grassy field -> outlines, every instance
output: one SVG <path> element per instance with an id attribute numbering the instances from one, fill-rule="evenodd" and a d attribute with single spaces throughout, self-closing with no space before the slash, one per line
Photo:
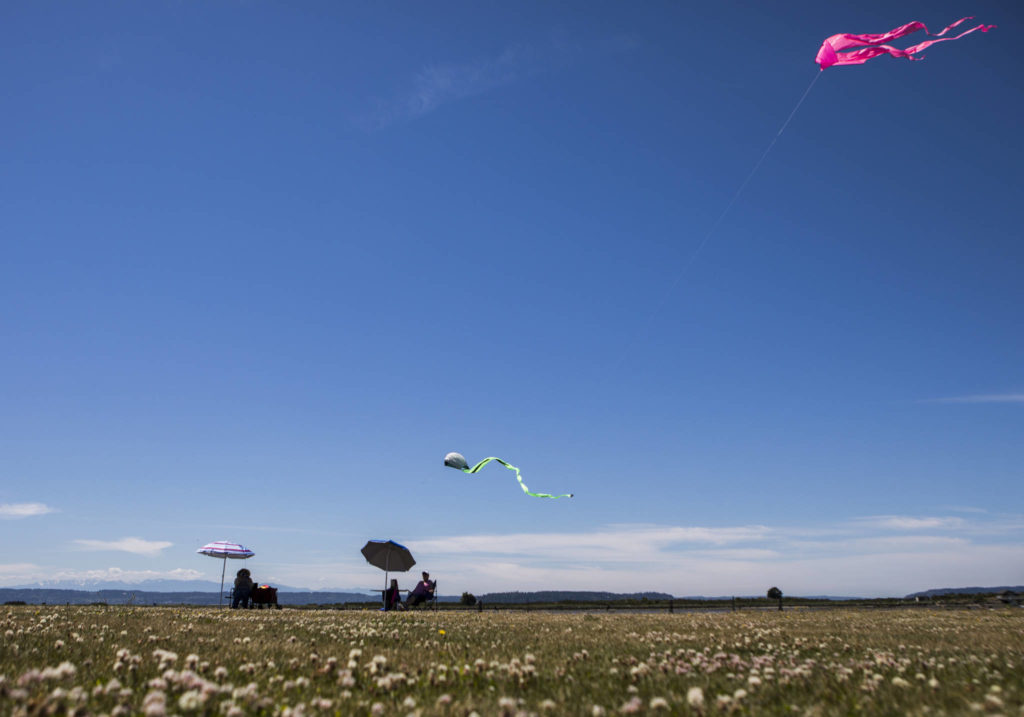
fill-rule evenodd
<path id="1" fill-rule="evenodd" d="M 878 714 L 1024 714 L 1024 609 L 960 610 L 813 611 L 649 614 L 549 614 L 541 612 L 395 613 L 317 610 L 235 611 L 206 608 L 5 606 L 0 609 L 0 714 L 221 715 L 455 715 L 782 714 L 833 715 Z"/>

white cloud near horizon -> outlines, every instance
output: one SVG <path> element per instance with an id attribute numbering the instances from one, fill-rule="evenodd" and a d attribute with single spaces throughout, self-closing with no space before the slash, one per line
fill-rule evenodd
<path id="1" fill-rule="evenodd" d="M 77 539 L 72 542 L 81 550 L 108 551 L 120 551 L 152 557 L 159 555 L 161 551 L 173 545 L 170 541 L 152 541 L 134 537 L 126 537 L 118 540 L 109 541 L 86 539 Z"/>
<path id="2" fill-rule="evenodd" d="M 786 582 L 784 589 L 794 594 L 899 595 L 930 588 L 974 584 L 1024 584 L 1024 526 L 1016 516 L 965 518 L 957 516 L 909 516 L 887 515 L 855 519 L 827 528 L 752 526 L 721 527 L 612 525 L 587 533 L 538 533 L 463 535 L 407 543 L 416 555 L 430 555 L 435 569 L 485 591 L 552 589 L 608 590 L 619 592 L 658 590 L 678 595 L 760 594 L 771 584 Z"/>
<path id="3" fill-rule="evenodd" d="M 43 568 L 33 563 L 11 563 L 9 564 L 0 564 L 0 580 L 6 580 L 11 576 L 18 577 L 24 575 L 38 573 Z"/>
<path id="4" fill-rule="evenodd" d="M 443 594 L 544 590 L 662 591 L 677 595 L 758 595 L 775 583 L 789 594 L 851 596 L 895 596 L 932 588 L 978 585 L 988 586 L 1024 584 L 1024 519 L 1017 515 L 982 515 L 965 518 L 957 516 L 873 516 L 842 521 L 833 525 L 761 526 L 604 525 L 592 531 L 454 535 L 419 541 L 405 541 L 419 562 L 408 574 L 393 573 L 403 587 L 423 568 L 439 580 Z M 264 563 L 258 570 L 271 580 L 297 586 L 372 590 L 385 579 L 383 573 L 355 558 L 314 564 Z"/>
<path id="5" fill-rule="evenodd" d="M 582 531 L 457 534 L 422 540 L 406 540 L 418 563 L 409 573 L 391 573 L 405 589 L 423 568 L 439 580 L 443 594 L 544 590 L 659 591 L 679 595 L 719 596 L 761 594 L 772 584 L 793 595 L 894 596 L 937 587 L 1024 585 L 1024 516 L 1013 514 L 952 515 L 940 511 L 930 515 L 884 515 L 853 518 L 825 524 L 707 526 L 651 524 L 609 524 Z M 385 573 L 367 564 L 356 551 L 322 551 L 315 555 L 271 557 L 267 552 L 247 565 L 259 581 L 310 589 L 374 590 L 384 585 Z M 0 584 L 10 585 L 64 579 L 137 581 L 164 578 L 219 580 L 220 567 L 212 560 L 208 570 L 119 570 L 45 570 L 28 562 L 0 567 Z M 106 549 L 143 548 L 160 553 L 162 542 L 136 539 L 141 545 L 115 541 L 85 541 L 87 546 Z"/>
<path id="6" fill-rule="evenodd" d="M 48 506 L 43 503 L 35 502 L 27 503 L 10 503 L 0 504 L 0 518 L 9 519 L 18 519 L 28 517 L 43 515 L 56 512 L 54 508 Z"/>
<path id="7" fill-rule="evenodd" d="M 466 591 L 477 595 L 507 591 L 570 590 L 621 592 L 659 591 L 679 596 L 763 595 L 769 586 L 778 585 L 786 594 L 877 597 L 903 595 L 935 587 L 1024 585 L 1024 545 L 947 545 L 927 547 L 922 544 L 913 549 L 846 554 L 842 551 L 813 555 L 796 550 L 780 551 L 779 556 L 683 554 L 657 565 L 608 564 L 597 562 L 555 564 L 531 557 L 489 558 L 474 555 L 456 556 L 419 555 L 417 565 L 407 573 L 390 573 L 406 589 L 418 577 L 420 568 L 429 570 L 444 595 L 458 595 Z M 385 579 L 383 571 L 353 561 L 314 565 L 284 564 L 262 566 L 257 572 L 271 582 L 322 589 L 380 590 Z"/>
<path id="8" fill-rule="evenodd" d="M 903 530 L 914 530 L 954 528 L 961 528 L 967 523 L 963 518 L 954 516 L 936 517 L 921 517 L 894 515 L 884 515 L 882 516 L 871 516 L 855 519 L 854 523 L 864 527 L 872 527 L 880 529 Z"/>
<path id="9" fill-rule="evenodd" d="M 0 564 L 0 585 L 44 584 L 68 581 L 85 583 L 103 581 L 138 583 L 149 580 L 200 580 L 206 576 L 201 571 L 193 569 L 177 568 L 169 570 L 126 570 L 116 567 L 82 570 L 49 568 L 31 563 Z"/>
<path id="10" fill-rule="evenodd" d="M 558 533 L 532 533 L 458 536 L 411 542 L 410 546 L 423 553 L 447 554 L 536 555 L 548 553 L 557 545 L 557 556 L 572 556 L 577 560 L 600 560 L 606 562 L 629 562 L 646 561 L 666 550 L 686 545 L 721 546 L 761 541 L 773 531 L 764 526 L 748 526 L 717 528 L 673 526 L 611 525 L 600 531 L 570 534 Z"/>
<path id="11" fill-rule="evenodd" d="M 1004 394 L 985 394 L 971 395 L 956 397 L 947 397 L 927 400 L 926 403 L 960 403 L 975 404 L 998 403 L 1024 404 L 1024 393 L 1008 393 Z"/>

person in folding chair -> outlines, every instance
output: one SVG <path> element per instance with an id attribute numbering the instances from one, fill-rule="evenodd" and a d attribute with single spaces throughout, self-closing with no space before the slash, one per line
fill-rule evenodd
<path id="1" fill-rule="evenodd" d="M 428 572 L 424 571 L 422 574 L 422 580 L 417 583 L 415 588 L 410 592 L 405 602 L 405 607 L 409 608 L 414 607 L 422 603 L 431 601 L 435 598 L 436 582 L 431 580 Z"/>
<path id="2" fill-rule="evenodd" d="M 392 579 L 390 585 L 383 593 L 384 611 L 390 611 L 404 608 L 401 601 L 400 591 L 397 579 Z"/>

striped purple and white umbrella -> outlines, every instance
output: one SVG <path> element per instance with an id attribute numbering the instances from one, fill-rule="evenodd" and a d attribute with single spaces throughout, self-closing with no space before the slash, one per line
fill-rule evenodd
<path id="1" fill-rule="evenodd" d="M 199 548 L 196 552 L 211 557 L 223 559 L 222 574 L 220 592 L 220 601 L 223 602 L 223 592 L 224 576 L 226 569 L 226 559 L 245 559 L 253 557 L 256 554 L 251 550 L 237 543 L 226 541 L 214 541 Z"/>

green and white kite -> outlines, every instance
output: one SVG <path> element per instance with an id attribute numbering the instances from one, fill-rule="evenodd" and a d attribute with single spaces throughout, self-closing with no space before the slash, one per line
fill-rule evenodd
<path id="1" fill-rule="evenodd" d="M 487 464 L 492 461 L 496 461 L 507 468 L 515 472 L 518 481 L 524 492 L 528 495 L 533 497 L 554 499 L 561 498 L 572 498 L 573 494 L 552 495 L 552 494 L 531 492 L 521 478 L 520 470 L 516 467 L 499 458 L 493 457 L 489 457 L 470 467 L 463 455 L 453 452 L 446 455 L 444 459 L 444 464 L 449 467 L 457 469 L 467 474 L 473 474 L 478 472 Z"/>

